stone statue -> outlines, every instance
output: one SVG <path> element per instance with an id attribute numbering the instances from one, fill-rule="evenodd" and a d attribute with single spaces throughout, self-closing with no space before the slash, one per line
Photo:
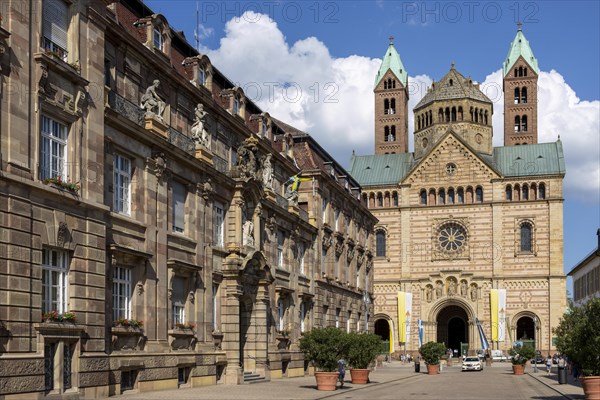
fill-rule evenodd
<path id="1" fill-rule="evenodd" d="M 191 130 L 193 139 L 196 145 L 202 145 L 208 148 L 210 147 L 210 136 L 204 128 L 204 117 L 208 114 L 203 108 L 203 104 L 199 103 L 195 108 L 194 117 L 194 121 Z"/>
<path id="2" fill-rule="evenodd" d="M 249 246 L 254 246 L 254 225 L 251 219 L 244 221 L 243 228 L 243 244 Z"/>
<path id="3" fill-rule="evenodd" d="M 239 146 L 236 152 L 237 156 L 237 166 L 240 173 L 240 178 L 256 178 L 257 171 L 256 158 L 257 146 L 257 142 L 255 138 L 252 137 L 247 139 L 241 146 Z"/>
<path id="4" fill-rule="evenodd" d="M 262 182 L 265 188 L 272 189 L 273 185 L 273 168 L 271 162 L 272 153 L 269 153 L 262 158 Z"/>
<path id="5" fill-rule="evenodd" d="M 443 294 L 443 285 L 441 281 L 438 281 L 436 284 L 436 298 L 441 298 Z"/>
<path id="6" fill-rule="evenodd" d="M 473 285 L 472 287 L 471 285 L 470 293 L 471 301 L 476 301 L 477 299 L 477 286 Z"/>
<path id="7" fill-rule="evenodd" d="M 455 280 L 451 279 L 448 283 L 448 295 L 452 296 L 457 294 L 457 284 Z"/>
<path id="8" fill-rule="evenodd" d="M 166 104 L 160 97 L 156 92 L 156 90 L 160 84 L 160 80 L 154 80 L 152 85 L 147 88 L 144 94 L 141 99 L 141 107 L 145 112 L 145 117 L 152 117 L 156 116 L 160 121 L 163 121 L 163 114 Z"/>
<path id="9" fill-rule="evenodd" d="M 298 202 L 299 196 L 297 191 L 296 190 L 292 190 L 292 186 L 291 184 L 287 187 L 285 196 L 291 206 L 298 206 Z"/>
<path id="10" fill-rule="evenodd" d="M 426 290 L 426 301 L 429 303 L 431 303 L 433 299 L 433 288 L 431 285 L 427 285 Z"/>
<path id="11" fill-rule="evenodd" d="M 468 288 L 466 280 L 461 282 L 460 293 L 462 297 L 466 297 L 467 296 Z"/>

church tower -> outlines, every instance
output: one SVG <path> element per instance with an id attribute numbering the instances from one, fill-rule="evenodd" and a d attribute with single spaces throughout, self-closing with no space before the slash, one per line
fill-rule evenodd
<path id="1" fill-rule="evenodd" d="M 375 103 L 375 154 L 385 154 L 408 153 L 408 103 L 409 97 L 407 88 L 408 80 L 408 75 L 393 44 L 393 37 L 390 37 L 390 43 L 375 79 L 374 91 Z"/>
<path id="2" fill-rule="evenodd" d="M 520 22 L 517 33 L 506 59 L 503 64 L 504 119 L 504 145 L 508 146 L 538 143 L 537 120 L 537 86 L 539 70 L 537 60 L 534 56 L 530 46 L 522 31 Z"/>

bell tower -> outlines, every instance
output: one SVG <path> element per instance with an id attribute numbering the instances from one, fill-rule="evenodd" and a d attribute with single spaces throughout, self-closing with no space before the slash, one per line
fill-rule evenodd
<path id="1" fill-rule="evenodd" d="M 516 36 L 511 44 L 511 48 L 503 65 L 504 118 L 504 146 L 531 144 L 538 144 L 537 119 L 537 86 L 539 71 L 537 60 L 534 56 L 529 44 L 522 31 L 522 24 L 519 22 Z"/>
<path id="2" fill-rule="evenodd" d="M 408 103 L 409 97 L 407 89 L 408 75 L 393 44 L 393 36 L 390 36 L 390 43 L 375 79 L 374 91 L 375 105 L 375 154 L 381 154 L 404 153 L 408 152 Z"/>

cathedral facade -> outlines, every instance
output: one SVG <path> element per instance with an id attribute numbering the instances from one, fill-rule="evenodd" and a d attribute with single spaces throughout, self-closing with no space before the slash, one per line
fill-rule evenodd
<path id="1" fill-rule="evenodd" d="M 565 171 L 562 142 L 538 143 L 537 120 L 537 84 L 539 68 L 528 41 L 519 27 L 503 66 L 504 116 L 504 146 L 494 147 L 492 122 L 493 104 L 476 83 L 452 67 L 444 77 L 433 83 L 414 109 L 414 152 L 408 152 L 407 73 L 391 41 L 375 80 L 375 155 L 352 156 L 349 170 L 363 188 L 362 201 L 379 220 L 375 230 L 375 331 L 390 343 L 390 351 L 416 353 L 421 343 L 432 341 L 443 342 L 457 354 L 473 353 L 483 348 L 481 330 L 492 349 L 508 350 L 515 341 L 530 342 L 544 354 L 554 350 L 552 331 L 566 307 L 566 280 L 563 270 L 563 180 Z"/>

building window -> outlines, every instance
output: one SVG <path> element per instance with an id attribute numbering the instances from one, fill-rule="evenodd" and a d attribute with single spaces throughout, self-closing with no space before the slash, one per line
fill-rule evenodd
<path id="1" fill-rule="evenodd" d="M 218 285 L 213 283 L 212 288 L 212 325 L 213 331 L 217 331 L 217 302 L 218 296 L 217 298 L 218 289 Z"/>
<path id="2" fill-rule="evenodd" d="M 529 200 L 529 188 L 527 184 L 524 184 L 522 188 L 522 200 Z"/>
<path id="3" fill-rule="evenodd" d="M 520 231 L 520 252 L 532 252 L 532 225 L 526 221 L 525 223 L 521 224 Z"/>
<path id="4" fill-rule="evenodd" d="M 179 368 L 178 369 L 178 385 L 184 385 L 188 384 L 191 368 L 189 367 L 181 367 Z"/>
<path id="5" fill-rule="evenodd" d="M 376 256 L 379 257 L 385 257 L 386 255 L 386 236 L 385 231 L 381 230 L 378 230 L 376 234 Z"/>
<path id="6" fill-rule="evenodd" d="M 44 376 L 45 384 L 44 386 L 46 391 L 54 390 L 54 370 L 56 347 L 56 343 L 44 343 Z"/>
<path id="7" fill-rule="evenodd" d="M 154 48 L 158 49 L 163 52 L 164 39 L 162 34 L 158 28 L 153 29 L 153 42 Z"/>
<path id="8" fill-rule="evenodd" d="M 399 204 L 398 194 L 395 191 L 392 195 L 393 206 L 398 206 Z"/>
<path id="9" fill-rule="evenodd" d="M 336 308 L 335 319 L 335 327 L 338 328 L 339 328 L 339 322 L 341 310 L 340 308 Z"/>
<path id="10" fill-rule="evenodd" d="M 121 319 L 131 319 L 131 296 L 132 292 L 131 288 L 132 284 L 131 273 L 131 269 L 119 266 L 116 266 L 113 270 L 113 317 L 115 321 Z"/>
<path id="11" fill-rule="evenodd" d="M 521 126 L 521 120 L 520 116 L 516 115 L 514 121 L 514 132 L 520 132 Z"/>
<path id="12" fill-rule="evenodd" d="M 279 230 L 278 232 L 277 245 L 277 265 L 279 268 L 283 268 L 284 254 L 284 246 L 285 236 L 283 231 Z"/>
<path id="13" fill-rule="evenodd" d="M 114 212 L 130 215 L 131 211 L 131 160 L 115 153 L 114 160 L 114 180 L 113 184 L 114 188 Z"/>
<path id="14" fill-rule="evenodd" d="M 46 52 L 51 52 L 64 61 L 67 61 L 69 14 L 69 8 L 66 2 L 62 0 L 43 0 L 42 19 L 43 17 L 42 29 L 43 41 L 42 46 Z"/>
<path id="15" fill-rule="evenodd" d="M 225 212 L 225 208 L 223 204 L 215 202 L 213 208 L 213 241 L 216 246 L 224 246 L 224 234 Z"/>
<path id="16" fill-rule="evenodd" d="M 327 223 L 326 215 L 327 207 L 327 201 L 324 197 L 322 200 L 322 219 L 323 223 Z"/>
<path id="17" fill-rule="evenodd" d="M 448 196 L 447 201 L 448 199 L 448 204 L 454 204 L 455 200 L 455 194 L 454 189 L 449 189 L 447 194 Z"/>
<path id="18" fill-rule="evenodd" d="M 481 187 L 477 187 L 475 193 L 475 197 L 476 197 L 475 201 L 479 203 L 483 202 L 483 190 Z"/>
<path id="19" fill-rule="evenodd" d="M 328 307 L 327 305 L 323 305 L 323 312 L 322 319 L 323 317 L 322 325 L 323 327 L 327 327 L 328 325 Z"/>
<path id="20" fill-rule="evenodd" d="M 174 232 L 184 232 L 185 220 L 184 218 L 185 210 L 186 190 L 184 185 L 178 182 L 172 182 L 172 228 Z"/>
<path id="21" fill-rule="evenodd" d="M 438 204 L 442 205 L 445 204 L 446 196 L 445 198 L 445 193 L 444 189 L 440 189 L 438 192 Z"/>
<path id="22" fill-rule="evenodd" d="M 278 319 L 278 324 L 277 324 L 279 332 L 283 332 L 285 327 L 284 326 L 284 311 L 285 313 L 283 300 L 280 298 L 278 301 L 277 305 Z"/>
<path id="23" fill-rule="evenodd" d="M 201 85 L 206 85 L 206 70 L 205 72 L 204 68 L 199 68 L 198 73 L 198 80 Z"/>
<path id="24" fill-rule="evenodd" d="M 305 332 L 305 325 L 306 311 L 306 307 L 305 302 L 301 302 L 300 305 L 300 332 L 303 333 Z"/>
<path id="25" fill-rule="evenodd" d="M 514 91 L 514 104 L 519 104 L 520 100 L 520 90 L 519 88 L 515 88 Z"/>
<path id="26" fill-rule="evenodd" d="M 541 182 L 538 188 L 538 199 L 545 199 L 546 197 L 546 193 L 545 184 Z"/>
<path id="27" fill-rule="evenodd" d="M 459 205 L 464 203 L 464 192 L 463 188 L 459 188 L 457 191 L 457 196 Z"/>
<path id="28" fill-rule="evenodd" d="M 422 189 L 420 193 L 420 204 L 422 205 L 426 205 L 427 203 L 427 193 L 425 189 Z"/>
<path id="29" fill-rule="evenodd" d="M 121 372 L 121 394 L 125 391 L 134 389 L 137 376 L 137 371 L 135 370 L 125 370 Z"/>
<path id="30" fill-rule="evenodd" d="M 381 193 L 380 192 L 377 196 L 377 206 L 379 207 L 383 207 L 383 197 Z"/>
<path id="31" fill-rule="evenodd" d="M 299 270 L 300 274 L 305 274 L 305 265 L 304 261 L 305 255 L 305 246 L 304 242 L 299 242 L 297 246 L 298 246 L 298 248 Z"/>
<path id="32" fill-rule="evenodd" d="M 523 87 L 521 91 L 521 103 L 527 103 L 527 88 L 525 87 Z"/>
<path id="33" fill-rule="evenodd" d="M 509 184 L 506 188 L 506 200 L 508 201 L 512 201 L 512 188 Z"/>
<path id="34" fill-rule="evenodd" d="M 346 323 L 346 332 L 349 333 L 350 333 L 351 317 L 351 311 L 348 311 Z"/>
<path id="35" fill-rule="evenodd" d="M 186 281 L 183 277 L 179 276 L 173 276 L 171 286 L 172 291 L 171 295 L 172 305 L 173 324 L 174 328 L 178 324 L 183 324 L 186 322 L 185 309 L 185 304 L 187 295 L 186 290 Z"/>
<path id="36" fill-rule="evenodd" d="M 240 111 L 240 100 L 238 97 L 234 97 L 233 104 L 233 114 L 235 115 L 239 115 Z"/>
<path id="37" fill-rule="evenodd" d="M 42 249 L 42 308 L 43 312 L 55 311 L 62 314 L 68 311 L 68 272 L 69 258 L 67 253 L 63 251 L 48 249 Z"/>
<path id="38" fill-rule="evenodd" d="M 41 179 L 60 178 L 64 179 L 67 178 L 67 158 L 66 154 L 67 146 L 67 138 L 68 134 L 66 126 L 48 117 L 43 115 L 41 127 Z"/>
<path id="39" fill-rule="evenodd" d="M 521 130 L 522 132 L 526 132 L 528 131 L 527 122 L 527 116 L 525 115 L 521 117 Z"/>

